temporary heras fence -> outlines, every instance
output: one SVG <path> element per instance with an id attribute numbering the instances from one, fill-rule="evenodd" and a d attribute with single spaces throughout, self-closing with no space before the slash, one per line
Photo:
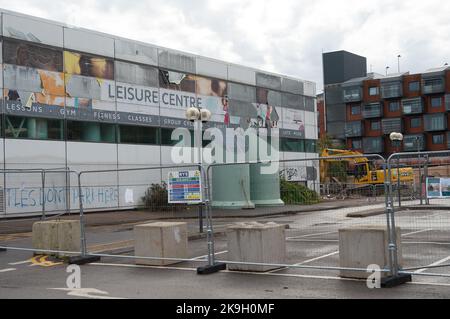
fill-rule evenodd
<path id="1" fill-rule="evenodd" d="M 441 186 L 440 198 L 428 198 L 437 185 L 430 173 L 436 169 L 431 159 L 447 152 L 394 153 L 387 161 L 378 154 L 321 157 L 204 165 L 176 165 L 70 172 L 70 188 L 76 187 L 80 226 L 80 257 L 102 257 L 111 260 L 133 259 L 140 263 L 156 265 L 182 261 L 187 266 L 202 263 L 212 268 L 223 263 L 230 265 L 264 266 L 271 268 L 270 272 L 293 272 L 314 270 L 367 272 L 367 265 L 351 266 L 341 260 L 340 232 L 354 228 L 378 228 L 385 232 L 385 258 L 380 265 L 380 271 L 394 277 L 404 274 L 435 275 L 430 269 L 447 265 L 449 221 L 446 211 L 410 210 L 421 208 L 432 208 L 438 203 L 445 205 Z M 248 258 L 233 259 L 226 234 L 228 227 L 238 221 L 270 222 L 277 216 L 276 222 L 285 225 L 284 243 L 287 257 L 280 262 L 264 261 Z M 185 254 L 181 256 L 141 254 L 136 246 L 137 226 L 163 219 L 186 222 L 177 232 L 190 240 Z M 170 175 L 182 172 L 189 182 L 190 172 L 200 172 L 194 183 L 201 183 L 202 199 L 195 204 L 187 204 L 183 201 L 177 201 L 177 192 L 184 190 L 186 185 L 177 190 L 170 183 Z M 109 225 L 95 225 L 96 214 L 85 215 L 86 210 L 99 208 L 116 211 L 107 215 Z M 206 240 L 201 236 L 203 216 L 205 218 Z M 112 185 L 119 185 L 109 193 L 103 190 Z M 127 217 L 127 209 L 134 210 L 133 218 Z"/>
<path id="2" fill-rule="evenodd" d="M 414 172 L 414 198 L 405 199 L 399 194 L 398 190 L 394 189 L 395 183 L 390 185 L 390 202 L 395 215 L 395 223 L 402 231 L 403 268 L 400 272 L 416 275 L 441 276 L 450 276 L 448 272 L 450 265 L 450 186 L 450 151 L 437 151 L 433 152 L 398 153 L 390 156 L 387 160 L 387 165 L 391 174 L 398 174 L 397 167 L 411 167 Z"/>

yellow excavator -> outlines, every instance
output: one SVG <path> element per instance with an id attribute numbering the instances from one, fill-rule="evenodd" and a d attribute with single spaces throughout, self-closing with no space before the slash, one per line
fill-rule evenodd
<path id="1" fill-rule="evenodd" d="M 348 175 L 352 176 L 354 180 L 354 184 L 361 185 L 370 185 L 383 184 L 385 180 L 384 177 L 384 168 L 376 169 L 373 162 L 365 157 L 356 157 L 354 158 L 341 158 L 343 159 L 333 158 L 320 160 L 320 175 L 321 183 L 328 183 L 334 179 L 335 181 L 335 176 L 330 176 L 329 167 L 329 162 L 340 162 L 345 161 L 348 163 L 347 168 L 354 168 L 347 171 Z M 398 170 L 400 177 L 400 182 L 413 182 L 414 179 L 413 168 L 409 167 L 399 167 L 399 169 L 395 168 L 391 169 L 391 182 L 395 184 L 398 180 Z M 321 154 L 322 158 L 330 157 L 349 156 L 362 156 L 363 154 L 355 151 L 335 149 L 324 149 Z"/>

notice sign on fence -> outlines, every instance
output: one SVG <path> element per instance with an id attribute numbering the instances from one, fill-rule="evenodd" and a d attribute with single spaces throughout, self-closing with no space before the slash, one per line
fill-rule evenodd
<path id="1" fill-rule="evenodd" d="M 450 198 L 450 178 L 427 178 L 426 183 L 427 198 Z"/>
<path id="2" fill-rule="evenodd" d="M 168 176 L 168 203 L 184 203 L 188 204 L 201 203 L 202 201 L 201 174 L 197 169 L 196 171 L 182 171 L 170 172 Z"/>

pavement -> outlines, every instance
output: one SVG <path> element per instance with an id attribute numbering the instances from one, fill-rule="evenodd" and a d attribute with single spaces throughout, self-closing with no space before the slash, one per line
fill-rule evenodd
<path id="1" fill-rule="evenodd" d="M 403 268 L 413 268 L 413 282 L 391 289 L 368 289 L 365 281 L 341 278 L 338 271 L 323 268 L 339 266 L 339 246 L 338 229 L 353 225 L 385 225 L 387 219 L 382 214 L 351 219 L 348 214 L 372 209 L 384 205 L 384 201 L 369 202 L 365 201 L 347 201 L 339 201 L 340 208 L 328 202 L 321 204 L 320 210 L 308 210 L 303 207 L 277 209 L 275 215 L 255 216 L 244 215 L 249 211 L 243 211 L 241 217 L 217 216 L 214 211 L 215 245 L 215 254 L 218 261 L 226 262 L 228 257 L 227 242 L 224 230 L 233 223 L 245 221 L 273 222 L 286 225 L 286 238 L 287 264 L 295 267 L 274 269 L 264 273 L 225 271 L 206 276 L 196 275 L 196 267 L 205 265 L 208 246 L 205 239 L 198 235 L 198 220 L 186 216 L 175 220 L 187 221 L 190 235 L 188 252 L 190 260 L 169 266 L 143 266 L 134 264 L 133 225 L 161 215 L 141 211 L 87 214 L 88 225 L 87 232 L 88 252 L 93 253 L 115 252 L 115 256 L 104 257 L 97 263 L 81 266 L 81 289 L 69 289 L 66 284 L 69 275 L 67 266 L 46 256 L 33 256 L 31 252 L 11 250 L 0 252 L 0 298 L 80 298 L 87 299 L 130 298 L 232 299 L 255 298 L 270 299 L 313 298 L 450 298 L 450 267 L 444 267 L 450 260 L 450 211 L 441 209 L 431 210 L 422 209 L 404 210 L 397 212 L 396 225 L 401 228 L 403 260 Z M 0 244 L 17 247 L 32 248 L 31 238 L 18 232 L 0 237 Z M 21 221 L 19 229 L 25 229 L 25 221 Z M 19 220 L 9 220 L 10 226 Z M 266 210 L 257 214 L 266 214 Z"/>

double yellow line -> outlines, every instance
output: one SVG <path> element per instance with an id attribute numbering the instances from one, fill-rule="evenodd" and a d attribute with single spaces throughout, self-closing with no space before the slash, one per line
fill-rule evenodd
<path id="1" fill-rule="evenodd" d="M 38 255 L 30 259 L 30 262 L 35 265 L 43 267 L 50 267 L 54 266 L 61 265 L 64 263 L 62 262 L 55 262 L 48 260 L 48 257 L 50 256 L 44 255 Z"/>

